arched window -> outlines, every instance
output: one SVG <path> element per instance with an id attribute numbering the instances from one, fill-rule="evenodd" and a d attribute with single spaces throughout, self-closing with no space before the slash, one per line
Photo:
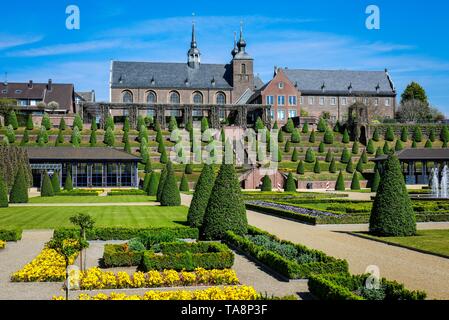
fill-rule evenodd
<path id="1" fill-rule="evenodd" d="M 149 91 L 147 94 L 147 102 L 148 104 L 152 104 L 157 103 L 157 96 L 155 92 L 153 91 Z"/>
<path id="2" fill-rule="evenodd" d="M 197 105 L 202 104 L 203 104 L 203 95 L 199 92 L 195 92 L 193 95 L 193 103 Z"/>
<path id="3" fill-rule="evenodd" d="M 216 103 L 219 105 L 225 105 L 226 103 L 226 97 L 224 93 L 220 92 L 218 94 L 217 92 L 216 99 Z"/>
<path id="4" fill-rule="evenodd" d="M 124 91 L 122 94 L 122 102 L 125 103 L 133 103 L 133 94 L 129 91 Z"/>
<path id="5" fill-rule="evenodd" d="M 247 73 L 246 64 L 242 64 L 241 67 L 241 72 L 242 74 L 246 74 Z"/>
<path id="6" fill-rule="evenodd" d="M 180 96 L 178 92 L 174 91 L 170 93 L 170 99 L 169 99 L 171 104 L 179 104 L 180 102 Z"/>

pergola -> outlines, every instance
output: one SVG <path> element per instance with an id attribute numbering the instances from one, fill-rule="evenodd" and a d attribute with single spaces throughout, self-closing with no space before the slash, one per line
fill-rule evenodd
<path id="1" fill-rule="evenodd" d="M 132 128 L 136 128 L 138 115 L 142 112 L 147 114 L 150 110 L 163 128 L 167 127 L 167 112 L 172 111 L 177 111 L 182 114 L 182 123 L 184 125 L 193 120 L 194 112 L 204 115 L 205 111 L 209 115 L 210 127 L 216 129 L 221 129 L 220 115 L 220 111 L 224 111 L 225 114 L 236 113 L 235 125 L 243 128 L 247 128 L 249 122 L 254 123 L 259 116 L 267 127 L 271 128 L 270 109 L 270 105 L 249 104 L 235 105 L 205 105 L 183 104 L 149 104 L 127 103 L 104 103 L 100 102 L 96 103 L 85 102 L 80 104 L 79 108 L 79 112 L 84 122 L 99 117 L 100 128 L 104 128 L 107 117 L 115 110 L 119 111 L 122 114 L 127 114 Z"/>
<path id="2" fill-rule="evenodd" d="M 431 172 L 433 168 L 437 168 L 441 174 L 443 167 L 449 164 L 449 149 L 445 148 L 440 149 L 414 148 L 412 149 L 405 149 L 396 153 L 400 162 L 405 178 L 407 184 L 429 184 Z M 378 167 L 382 172 L 383 168 L 383 162 L 387 159 L 386 155 L 377 157 L 374 161 L 378 163 Z"/>

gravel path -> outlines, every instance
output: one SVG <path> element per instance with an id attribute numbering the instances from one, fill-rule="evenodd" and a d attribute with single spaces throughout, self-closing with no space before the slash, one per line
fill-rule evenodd
<path id="1" fill-rule="evenodd" d="M 416 290 L 425 290 L 428 294 L 428 298 L 435 299 L 449 299 L 449 259 L 443 258 L 385 244 L 360 238 L 341 232 L 335 232 L 319 227 L 311 226 L 247 210 L 248 218 L 250 224 L 274 234 L 283 239 L 302 244 L 323 251 L 332 256 L 348 260 L 351 273 L 357 274 L 364 273 L 369 265 L 375 265 L 379 267 L 381 276 L 404 283 L 408 288 Z"/>

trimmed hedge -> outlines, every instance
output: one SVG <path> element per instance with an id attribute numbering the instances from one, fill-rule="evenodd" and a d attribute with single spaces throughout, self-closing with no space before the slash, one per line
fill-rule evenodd
<path id="1" fill-rule="evenodd" d="M 22 230 L 20 229 L 0 229 L 0 240 L 7 241 L 16 241 L 21 240 L 22 236 Z"/>
<path id="2" fill-rule="evenodd" d="M 108 268 L 111 267 L 134 266 L 138 266 L 141 262 L 143 254 L 143 251 L 138 251 L 126 250 L 125 245 L 119 245 L 107 244 L 104 246 L 103 261 L 103 265 Z"/>
<path id="3" fill-rule="evenodd" d="M 342 260 L 331 257 L 320 251 L 310 249 L 302 245 L 296 244 L 291 242 L 278 239 L 277 237 L 266 232 L 253 227 L 248 227 L 248 235 L 264 235 L 279 243 L 292 246 L 301 254 L 305 254 L 313 256 L 318 260 L 314 262 L 301 263 L 287 259 L 279 254 L 269 250 L 261 246 L 257 245 L 249 239 L 237 235 L 231 231 L 227 232 L 226 237 L 226 241 L 246 254 L 259 261 L 279 273 L 291 279 L 302 279 L 310 277 L 311 274 L 332 273 L 348 273 L 348 264 L 346 260 Z"/>
<path id="4" fill-rule="evenodd" d="M 129 190 L 110 190 L 112 191 L 108 192 L 108 196 L 113 196 L 130 195 L 147 195 L 147 193 L 145 190 L 135 189 L 131 189 Z"/>
<path id="5" fill-rule="evenodd" d="M 182 227 L 178 228 L 169 228 L 165 227 L 159 228 L 134 228 L 112 227 L 108 227 L 104 228 L 96 228 L 86 231 L 86 236 L 87 240 L 101 240 L 105 241 L 110 240 L 127 240 L 141 236 L 149 238 L 152 237 L 158 237 L 162 234 L 168 235 L 174 238 L 189 239 L 198 239 L 199 235 L 199 230 L 195 228 Z M 54 230 L 53 238 L 58 239 L 62 239 L 77 238 L 79 235 L 79 230 L 74 228 L 62 228 Z"/>
<path id="6" fill-rule="evenodd" d="M 364 297 L 358 292 L 363 288 L 366 280 L 370 275 L 369 274 L 361 275 L 337 274 L 315 274 L 310 276 L 308 283 L 309 291 L 317 298 L 321 300 L 368 300 Z M 405 288 L 403 284 L 383 278 L 381 278 L 380 283 L 384 296 L 383 300 L 424 300 L 426 297 L 426 293 L 422 291 L 411 291 Z"/>
<path id="7" fill-rule="evenodd" d="M 317 224 L 317 220 L 315 217 L 307 215 L 296 213 L 291 211 L 268 207 L 256 205 L 254 204 L 248 204 L 247 202 L 246 206 L 247 210 L 253 210 L 257 212 L 268 214 L 281 217 L 289 218 L 301 222 L 314 225 Z"/>
<path id="8" fill-rule="evenodd" d="M 200 242 L 196 243 L 161 243 L 160 246 L 162 255 L 156 253 L 152 251 L 144 251 L 141 268 L 146 272 L 150 270 L 157 270 L 159 271 L 167 269 L 180 271 L 181 270 L 191 271 L 196 268 L 213 269 L 224 269 L 231 268 L 234 262 L 234 255 L 230 249 L 224 244 L 213 242 Z"/>

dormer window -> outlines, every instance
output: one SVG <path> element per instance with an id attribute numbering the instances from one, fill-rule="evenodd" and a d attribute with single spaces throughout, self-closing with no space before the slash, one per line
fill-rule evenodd
<path id="1" fill-rule="evenodd" d="M 151 82 L 151 85 L 154 85 L 155 84 L 155 80 L 153 76 L 150 82 Z"/>
<path id="2" fill-rule="evenodd" d="M 22 90 L 18 89 L 19 90 L 15 90 L 15 94 L 21 94 L 22 92 Z"/>
<path id="3" fill-rule="evenodd" d="M 284 87 L 284 83 L 283 82 L 279 82 L 278 84 L 278 88 L 281 89 L 285 88 Z"/>
<path id="4" fill-rule="evenodd" d="M 324 92 L 326 88 L 326 86 L 324 82 L 323 82 L 321 86 L 321 91 Z"/>

